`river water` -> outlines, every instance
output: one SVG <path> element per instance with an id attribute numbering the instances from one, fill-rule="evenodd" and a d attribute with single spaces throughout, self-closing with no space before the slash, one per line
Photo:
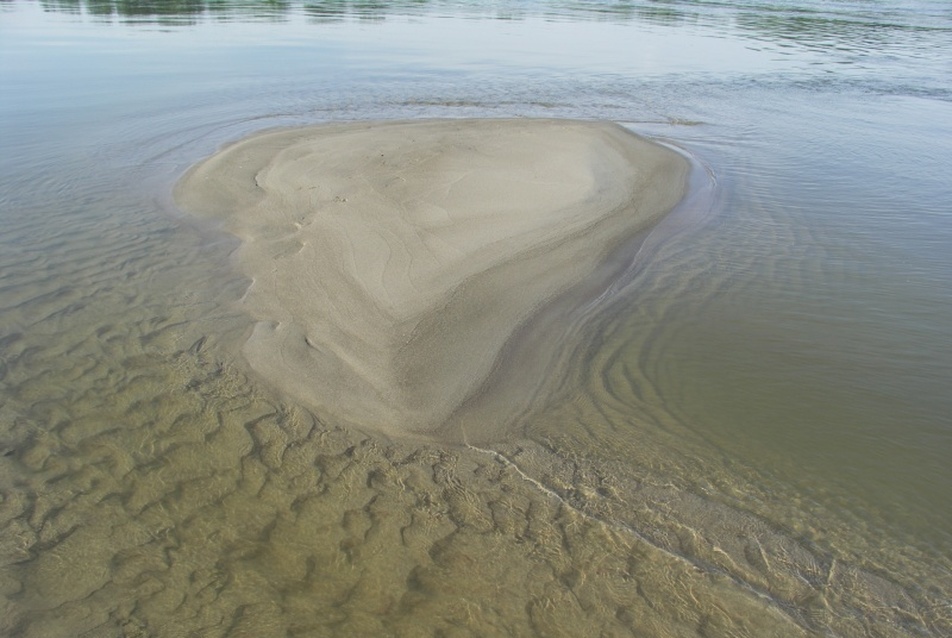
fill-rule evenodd
<path id="1" fill-rule="evenodd" d="M 609 636 L 952 636 L 952 205 L 952 6 L 941 0 L 528 2 L 321 2 L 6 0 L 0 9 L 0 634 L 15 636 Z M 237 240 L 177 212 L 169 194 L 184 169 L 228 142 L 265 128 L 344 120 L 528 116 L 609 119 L 682 150 L 696 164 L 692 192 L 648 237 L 592 312 L 549 316 L 565 346 L 546 383 L 553 397 L 481 447 L 392 440 L 338 426 L 276 394 L 247 371 L 238 352 L 252 325 L 237 304 L 248 285 L 229 262 Z"/>

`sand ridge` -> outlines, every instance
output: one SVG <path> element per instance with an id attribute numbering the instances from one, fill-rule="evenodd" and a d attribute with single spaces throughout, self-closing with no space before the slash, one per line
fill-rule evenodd
<path id="1" fill-rule="evenodd" d="M 252 282 L 243 302 L 258 323 L 243 349 L 249 364 L 270 384 L 330 418 L 392 434 L 445 432 L 487 381 L 512 335 L 552 300 L 590 276 L 612 249 L 668 212 L 684 194 L 689 164 L 674 152 L 640 138 L 619 125 L 602 122 L 514 119 L 510 120 L 436 120 L 332 124 L 258 134 L 227 147 L 189 171 L 176 187 L 176 203 L 188 212 L 217 218 L 242 241 L 237 260 Z M 480 417 L 498 423 L 520 407 L 479 400 Z M 533 368 L 523 376 L 528 397 L 541 371 Z M 504 404 L 521 395 L 509 387 Z"/>

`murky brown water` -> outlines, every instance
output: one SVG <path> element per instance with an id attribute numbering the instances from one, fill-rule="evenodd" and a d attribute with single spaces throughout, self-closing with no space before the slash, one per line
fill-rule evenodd
<path id="1" fill-rule="evenodd" d="M 181 11 L 156 23 L 153 14 L 94 13 L 92 3 L 15 2 L 0 7 L 3 82 L 18 89 L 1 97 L 0 216 L 0 634 L 15 636 L 775 636 L 943 636 L 952 633 L 952 542 L 949 538 L 948 324 L 948 217 L 942 206 L 950 154 L 934 140 L 948 134 L 952 115 L 940 89 L 914 74 L 930 57 L 899 37 L 868 47 L 862 31 L 841 27 L 860 14 L 816 17 L 811 34 L 855 34 L 840 43 L 861 53 L 831 87 L 823 65 L 812 71 L 824 43 L 783 29 L 788 14 L 746 10 L 731 15 L 675 2 L 668 17 L 638 13 L 596 21 L 561 5 L 547 19 L 494 20 L 444 2 L 371 21 L 355 7 L 335 21 L 295 3 L 285 13 L 209 14 Z M 548 382 L 560 400 L 537 408 L 495 444 L 449 446 L 346 430 L 268 391 L 245 368 L 238 350 L 252 324 L 235 305 L 247 287 L 228 262 L 237 242 L 170 209 L 170 187 L 185 167 L 223 143 L 264 127 L 338 118 L 499 115 L 603 116 L 676 141 L 701 162 L 694 198 L 650 236 L 596 311 L 563 314 L 564 351 Z M 687 55 L 651 65 L 640 48 L 632 69 L 621 68 L 617 49 L 636 32 L 653 48 L 681 33 L 683 45 L 711 46 L 716 84 Z M 406 44 L 436 24 L 447 41 L 470 28 L 501 43 L 489 62 L 461 43 L 440 60 Z M 514 71 L 501 58 L 532 34 L 541 52 Z M 593 76 L 575 80 L 577 55 L 563 54 L 567 26 Z M 916 20 L 888 13 L 882 22 L 913 27 Z M 885 91 L 877 63 L 898 77 Z M 878 46 L 900 62 L 869 59 Z"/>

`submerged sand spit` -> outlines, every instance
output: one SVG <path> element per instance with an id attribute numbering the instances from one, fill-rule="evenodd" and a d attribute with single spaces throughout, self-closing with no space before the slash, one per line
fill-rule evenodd
<path id="1" fill-rule="evenodd" d="M 555 120 L 451 120 L 324 125 L 259 134 L 228 147 L 192 169 L 177 186 L 176 200 L 185 211 L 221 219 L 228 230 L 242 239 L 237 261 L 252 281 L 243 303 L 258 322 L 243 351 L 252 368 L 278 389 L 339 422 L 397 433 L 449 433 L 465 411 L 480 410 L 480 421 L 498 423 L 512 416 L 539 385 L 538 352 L 521 380 L 525 393 L 509 387 L 498 402 L 479 395 L 513 336 L 555 298 L 583 282 L 624 241 L 652 224 L 675 205 L 684 192 L 688 165 L 681 157 L 614 124 Z"/>

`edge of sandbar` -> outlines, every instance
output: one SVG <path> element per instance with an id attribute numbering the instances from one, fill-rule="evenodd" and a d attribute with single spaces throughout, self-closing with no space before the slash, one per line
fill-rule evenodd
<path id="1" fill-rule="evenodd" d="M 231 144 L 189 170 L 175 187 L 175 201 L 185 211 L 215 218 L 242 240 L 236 261 L 252 283 L 242 303 L 257 323 L 243 350 L 250 366 L 274 387 L 335 421 L 392 434 L 446 435 L 461 423 L 488 423 L 493 431 L 522 408 L 519 388 L 487 394 L 488 381 L 504 360 L 506 367 L 524 364 L 506 354 L 507 343 L 557 297 L 586 280 L 620 244 L 650 227 L 677 204 L 685 192 L 690 164 L 681 156 L 614 123 L 567 120 L 423 120 L 329 124 L 260 133 Z M 539 365 L 526 367 L 525 397 L 537 390 Z"/>

